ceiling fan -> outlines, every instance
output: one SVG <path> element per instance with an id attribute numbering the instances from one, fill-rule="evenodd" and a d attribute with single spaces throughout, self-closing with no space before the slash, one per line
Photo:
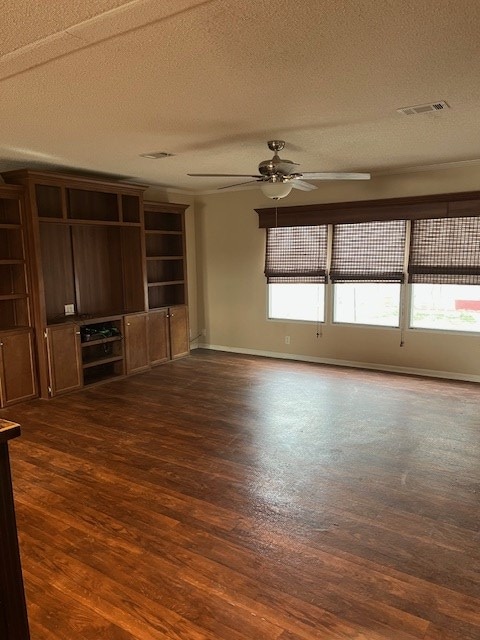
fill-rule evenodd
<path id="1" fill-rule="evenodd" d="M 251 174 L 213 174 L 191 173 L 186 175 L 198 177 L 232 177 L 253 178 L 255 179 L 219 188 L 220 190 L 258 182 L 263 193 L 268 197 L 276 200 L 287 196 L 294 187 L 299 190 L 308 191 L 316 189 L 316 185 L 306 182 L 303 178 L 311 180 L 367 180 L 371 177 L 369 173 L 322 172 L 307 172 L 301 173 L 294 169 L 300 165 L 290 160 L 280 158 L 278 152 L 284 149 L 286 141 L 278 140 L 272 140 L 267 142 L 269 149 L 274 152 L 273 159 L 261 161 L 258 168 L 259 173 L 255 175 Z"/>

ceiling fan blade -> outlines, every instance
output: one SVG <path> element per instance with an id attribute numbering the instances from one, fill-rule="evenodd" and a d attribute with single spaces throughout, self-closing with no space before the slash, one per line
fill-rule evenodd
<path id="1" fill-rule="evenodd" d="M 263 177 L 261 175 L 243 174 L 214 174 L 194 173 L 189 173 L 186 175 L 196 177 L 242 177 L 259 178 Z"/>
<path id="2" fill-rule="evenodd" d="M 311 172 L 302 172 L 302 176 L 308 179 L 315 180 L 367 180 L 371 178 L 371 175 L 368 173 L 359 173 L 337 172 L 325 172 L 321 173 Z"/>
<path id="3" fill-rule="evenodd" d="M 233 187 L 246 185 L 249 184 L 258 182 L 262 182 L 262 180 L 250 180 L 250 181 L 239 183 L 234 184 L 222 187 L 220 187 L 216 190 L 228 189 Z"/>
<path id="4" fill-rule="evenodd" d="M 293 188 L 304 191 L 309 191 L 314 190 L 318 188 L 317 186 L 309 183 L 302 180 L 295 179 L 290 182 Z"/>

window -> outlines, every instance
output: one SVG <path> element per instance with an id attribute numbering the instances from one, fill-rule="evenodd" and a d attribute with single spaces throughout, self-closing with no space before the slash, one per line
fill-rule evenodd
<path id="1" fill-rule="evenodd" d="M 480 332 L 480 287 L 476 285 L 420 284 L 412 284 L 411 313 L 410 323 L 413 328 L 421 328 L 473 332 Z"/>
<path id="2" fill-rule="evenodd" d="M 269 284 L 269 310 L 268 317 L 271 319 L 279 319 L 324 322 L 324 310 L 325 288 L 325 284 L 291 284 Z"/>
<path id="3" fill-rule="evenodd" d="M 348 323 L 396 327 L 399 326 L 400 306 L 400 293 L 401 285 L 392 283 L 387 284 L 377 283 L 343 283 L 335 285 L 334 296 L 334 321 L 338 323 Z"/>
<path id="4" fill-rule="evenodd" d="M 425 328 L 462 331 L 480 331 L 480 254 L 480 217 L 460 217 L 451 218 L 416 220 L 412 223 L 411 246 L 409 264 L 409 280 L 412 284 L 410 327 Z"/>
<path id="5" fill-rule="evenodd" d="M 335 225 L 333 231 L 333 240 L 330 278 L 334 284 L 334 304 L 333 321 L 337 322 L 389 326 L 399 326 L 401 284 L 404 278 L 406 222 L 401 220 L 395 221 L 371 222 Z"/>
<path id="6" fill-rule="evenodd" d="M 312 321 L 323 321 L 326 273 L 327 245 L 327 225 L 318 226 L 269 228 L 267 232 L 265 271 L 269 288 L 269 318 Z"/>
<path id="7" fill-rule="evenodd" d="M 421 196 L 410 198 L 285 208 L 280 211 L 259 210 L 260 226 L 267 229 L 267 245 L 265 271 L 269 287 L 269 317 L 287 320 L 323 321 L 403 328 L 407 321 L 411 329 L 419 328 L 480 333 L 480 192 L 460 194 L 445 194 L 433 197 Z"/>

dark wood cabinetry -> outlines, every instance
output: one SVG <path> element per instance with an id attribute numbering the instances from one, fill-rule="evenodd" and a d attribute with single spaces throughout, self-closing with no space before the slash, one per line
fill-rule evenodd
<path id="1" fill-rule="evenodd" d="M 82 373 L 80 343 L 80 332 L 79 328 L 75 323 L 46 328 L 46 333 L 49 373 L 49 393 L 53 396 L 79 389 L 83 384 Z"/>
<path id="2" fill-rule="evenodd" d="M 36 395 L 35 360 L 41 396 L 45 398 L 116 377 L 146 370 L 152 365 L 189 353 L 184 213 L 187 206 L 168 203 L 143 203 L 143 187 L 51 172 L 22 170 L 3 173 L 3 178 L 9 185 L 0 190 L 0 332 L 25 330 L 6 341 L 8 348 L 0 361 L 1 402 L 5 404 Z M 103 329 L 116 329 L 115 335 L 99 336 L 97 340 L 85 339 L 81 332 L 102 322 L 107 324 Z M 11 356 L 13 339 L 22 356 L 14 367 Z M 17 377 L 13 382 L 1 373 L 5 368 Z M 22 192 L 26 203 L 25 221 L 22 214 Z M 150 318 L 149 311 L 159 314 Z"/>
<path id="3" fill-rule="evenodd" d="M 114 353 L 107 362 L 92 364 L 88 359 L 92 354 L 92 349 L 81 347 L 70 320 L 94 322 L 99 318 L 129 313 L 146 311 L 146 274 L 143 253 L 144 240 L 143 227 L 143 186 L 121 184 L 49 172 L 22 170 L 2 174 L 6 182 L 22 185 L 25 190 L 29 213 L 29 236 L 35 317 L 35 328 L 40 387 L 42 397 L 66 392 L 87 384 L 125 373 L 123 354 Z M 68 323 L 60 328 L 60 322 Z"/>
<path id="4" fill-rule="evenodd" d="M 170 350 L 171 358 L 176 359 L 184 356 L 189 353 L 189 339 L 188 316 L 188 311 L 186 306 L 177 306 L 169 309 Z"/>
<path id="5" fill-rule="evenodd" d="M 145 202 L 144 206 L 145 248 L 149 317 L 148 324 L 149 356 L 151 365 L 159 364 L 167 360 L 181 357 L 189 353 L 189 341 L 187 293 L 185 236 L 185 206 L 168 203 Z"/>
<path id="6" fill-rule="evenodd" d="M 33 398 L 37 396 L 34 356 L 33 333 L 31 329 L 19 329 L 6 332 L 0 332 L 0 406 L 4 407 L 15 403 Z"/>
<path id="7" fill-rule="evenodd" d="M 126 355 L 126 369 L 128 374 L 136 373 L 147 370 L 149 366 L 147 331 L 147 313 L 142 313 L 125 316 L 125 333 Z"/>
<path id="8" fill-rule="evenodd" d="M 149 361 L 152 366 L 159 364 L 171 359 L 176 359 L 189 354 L 189 339 L 188 310 L 186 306 L 176 306 L 163 309 L 156 310 L 148 312 L 148 345 Z"/>
<path id="9" fill-rule="evenodd" d="M 167 203 L 158 203 L 146 202 L 144 206 L 145 226 L 145 244 L 148 297 L 148 308 L 152 309 L 187 304 L 185 233 L 184 213 L 186 206 Z"/>
<path id="10" fill-rule="evenodd" d="M 170 358 L 170 346 L 168 309 L 161 309 L 148 312 L 148 345 L 149 361 L 152 366 L 167 362 Z"/>
<path id="11" fill-rule="evenodd" d="M 24 217 L 22 188 L 2 185 L 0 189 L 0 406 L 5 406 L 34 397 L 37 393 L 35 377 L 35 363 L 33 355 L 33 342 L 29 276 L 28 271 L 26 245 L 26 227 Z"/>

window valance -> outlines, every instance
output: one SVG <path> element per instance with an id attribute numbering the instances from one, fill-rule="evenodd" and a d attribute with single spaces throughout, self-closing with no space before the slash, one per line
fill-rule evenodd
<path id="1" fill-rule="evenodd" d="M 359 201 L 283 207 L 274 207 L 255 209 L 259 216 L 259 228 L 313 226 L 325 224 L 354 223 L 393 220 L 410 220 L 455 217 L 461 217 L 480 216 L 480 191 L 409 197 Z"/>

